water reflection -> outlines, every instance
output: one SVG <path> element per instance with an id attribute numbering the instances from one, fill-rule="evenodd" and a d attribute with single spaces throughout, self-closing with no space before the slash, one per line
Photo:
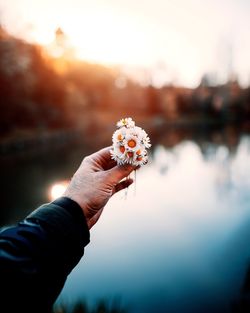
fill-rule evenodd
<path id="1" fill-rule="evenodd" d="M 125 303 L 130 305 L 130 312 L 158 312 L 230 312 L 234 301 L 239 293 L 250 254 L 249 240 L 250 236 L 249 179 L 250 154 L 248 137 L 243 137 L 233 155 L 226 146 L 208 146 L 205 156 L 200 146 L 192 141 L 185 141 L 172 148 L 166 148 L 161 145 L 156 146 L 151 156 L 151 163 L 138 171 L 136 194 L 129 192 L 125 201 L 121 195 L 116 195 L 108 205 L 100 222 L 93 233 L 91 243 L 86 250 L 86 255 L 72 274 L 63 291 L 61 299 L 86 297 L 93 302 L 100 297 L 110 298 L 121 295 Z"/>

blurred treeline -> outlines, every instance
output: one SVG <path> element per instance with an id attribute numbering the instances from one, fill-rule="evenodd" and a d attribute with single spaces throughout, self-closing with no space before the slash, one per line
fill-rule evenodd
<path id="1" fill-rule="evenodd" d="M 200 121 L 204 123 L 214 121 L 222 123 L 250 123 L 250 88 L 241 88 L 236 79 L 230 80 L 225 84 L 220 86 L 211 86 L 205 76 L 198 87 L 193 89 L 169 85 L 161 88 L 156 88 L 152 86 L 142 86 L 130 80 L 117 68 L 108 68 L 100 65 L 83 62 L 62 54 L 56 57 L 52 57 L 40 46 L 28 43 L 10 35 L 0 26 L 0 105 L 1 109 L 0 120 L 0 140 L 24 136 L 36 135 L 45 132 L 50 133 L 54 131 L 91 128 L 96 127 L 100 129 L 106 125 L 115 123 L 119 119 L 125 116 L 131 116 L 137 120 L 149 123 L 196 123 Z"/>

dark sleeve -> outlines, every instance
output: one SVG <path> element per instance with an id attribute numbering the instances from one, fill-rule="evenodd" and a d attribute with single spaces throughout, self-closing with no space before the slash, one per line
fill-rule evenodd
<path id="1" fill-rule="evenodd" d="M 17 225 L 3 229 L 0 233 L 0 276 L 1 286 L 4 287 L 1 292 L 1 307 L 6 307 L 6 312 L 14 312 L 14 307 L 18 307 L 18 312 L 49 312 L 65 283 L 67 276 L 80 260 L 84 252 L 84 248 L 89 242 L 89 232 L 85 218 L 81 209 L 77 203 L 65 197 L 61 197 L 55 201 L 40 207 Z"/>

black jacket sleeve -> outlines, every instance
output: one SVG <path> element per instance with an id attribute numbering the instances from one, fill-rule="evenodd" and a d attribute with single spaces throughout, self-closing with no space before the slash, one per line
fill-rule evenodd
<path id="1" fill-rule="evenodd" d="M 62 289 L 68 275 L 80 260 L 84 252 L 84 248 L 89 242 L 89 232 L 85 218 L 81 209 L 77 203 L 66 197 L 61 197 L 55 201 L 40 207 L 15 226 L 9 227 L 1 230 L 0 235 L 0 283 L 1 287 L 0 300 L 0 312 L 14 312 L 17 308 L 19 312 L 50 312 L 54 303 Z"/>

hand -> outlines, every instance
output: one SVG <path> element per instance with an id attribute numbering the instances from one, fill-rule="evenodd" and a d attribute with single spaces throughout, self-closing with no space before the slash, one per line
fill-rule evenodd
<path id="1" fill-rule="evenodd" d="M 89 156 L 84 158 L 80 166 L 71 180 L 64 194 L 66 197 L 70 198 L 79 204 L 82 209 L 88 224 L 89 229 L 97 222 L 102 212 L 104 207 L 113 194 L 127 187 L 133 183 L 132 179 L 121 180 L 126 177 L 136 168 L 130 165 L 126 165 L 120 166 L 116 165 L 115 161 L 110 158 L 110 151 L 111 147 L 107 147 Z"/>

